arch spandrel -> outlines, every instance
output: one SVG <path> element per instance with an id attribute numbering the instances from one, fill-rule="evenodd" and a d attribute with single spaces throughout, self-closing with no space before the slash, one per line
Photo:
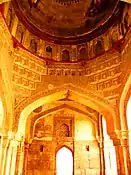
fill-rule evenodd
<path id="1" fill-rule="evenodd" d="M 94 113 L 92 114 L 88 113 L 88 111 L 86 112 L 81 109 L 80 108 L 79 103 L 77 107 L 76 108 L 76 104 L 72 105 L 68 104 L 61 104 L 57 106 L 49 109 L 37 114 L 33 114 L 29 115 L 28 119 L 27 117 L 25 136 L 27 142 L 31 142 L 29 141 L 33 139 L 34 129 L 34 127 L 38 121 L 49 115 L 57 112 L 61 110 L 66 109 L 70 110 L 85 116 L 92 122 L 96 129 L 96 134 L 97 132 L 98 124 L 98 120 Z"/>
<path id="2" fill-rule="evenodd" d="M 2 101 L 4 109 L 4 118 L 2 124 L 2 130 L 3 134 L 7 135 L 9 130 L 10 130 L 12 126 L 13 116 L 13 106 L 14 98 L 12 84 L 12 72 L 13 58 L 12 54 L 13 52 L 13 43 L 12 38 L 9 31 L 8 30 L 7 26 L 4 20 L 1 15 L 0 22 L 1 27 L 0 30 L 1 37 L 0 44 L 0 65 L 0 94 Z"/>
<path id="3" fill-rule="evenodd" d="M 26 122 L 28 116 L 33 110 L 42 105 L 46 103 L 51 103 L 58 100 L 67 98 L 69 99 L 85 105 L 86 105 L 102 114 L 106 117 L 107 123 L 109 123 L 108 132 L 113 132 L 115 127 L 115 125 L 113 121 L 116 116 L 115 114 L 115 110 L 111 104 L 110 101 L 103 99 L 103 97 L 101 95 L 90 90 L 86 90 L 78 87 L 76 87 L 71 84 L 67 84 L 60 87 L 55 88 L 51 90 L 43 91 L 36 94 L 27 100 L 23 101 L 19 107 L 17 108 L 15 112 L 16 114 L 14 122 L 13 129 L 15 131 L 17 131 L 18 128 L 18 132 L 23 133 L 24 133 Z M 22 127 L 22 128 L 19 127 L 23 126 Z M 19 124 L 18 122 L 19 120 Z"/>

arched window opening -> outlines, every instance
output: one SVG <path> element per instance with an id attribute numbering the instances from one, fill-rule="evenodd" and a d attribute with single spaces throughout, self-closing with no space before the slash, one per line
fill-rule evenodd
<path id="1" fill-rule="evenodd" d="M 49 46 L 46 47 L 46 52 L 51 53 L 52 53 L 52 48 Z"/>
<path id="2" fill-rule="evenodd" d="M 98 55 L 102 53 L 104 49 L 103 42 L 103 40 L 98 40 L 95 46 L 95 54 Z"/>
<path id="3" fill-rule="evenodd" d="M 46 55 L 49 56 L 47 57 L 51 59 L 52 57 L 52 50 L 51 46 L 47 46 L 46 49 Z"/>
<path id="4" fill-rule="evenodd" d="M 113 146 L 113 142 L 110 138 L 107 132 L 106 121 L 104 117 L 102 117 L 103 134 L 104 138 L 104 150 L 105 166 L 105 174 L 108 175 L 117 175 L 117 169 L 116 158 L 115 147 Z"/>
<path id="5" fill-rule="evenodd" d="M 69 51 L 67 50 L 63 50 L 62 53 L 62 61 L 69 61 L 70 59 Z"/>
<path id="6" fill-rule="evenodd" d="M 73 157 L 72 153 L 68 148 L 64 147 L 63 147 L 57 152 L 56 157 L 56 175 L 73 175 Z"/>
<path id="7" fill-rule="evenodd" d="M 131 97 L 130 97 L 127 104 L 127 112 L 126 110 L 127 116 L 127 122 L 129 133 L 129 144 L 130 158 L 131 156 Z"/>
<path id="8" fill-rule="evenodd" d="M 87 58 L 87 52 L 85 48 L 81 48 L 79 52 L 79 59 L 82 60 Z"/>
<path id="9" fill-rule="evenodd" d="M 30 44 L 30 48 L 33 53 L 36 53 L 37 51 L 37 41 L 36 43 L 35 39 L 31 39 Z"/>
<path id="10" fill-rule="evenodd" d="M 64 125 L 63 123 L 60 127 L 60 133 L 61 137 L 69 137 L 69 126 L 68 125 L 64 123 Z"/>

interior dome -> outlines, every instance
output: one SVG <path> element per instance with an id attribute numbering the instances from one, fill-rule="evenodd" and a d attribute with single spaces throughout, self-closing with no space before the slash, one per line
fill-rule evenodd
<path id="1" fill-rule="evenodd" d="M 18 17 L 31 32 L 43 39 L 47 40 L 52 41 L 58 44 L 59 43 L 67 44 L 72 43 L 85 42 L 90 40 L 105 31 L 105 28 L 108 28 L 113 18 L 116 14 L 117 9 L 118 5 L 118 0 L 114 1 L 115 0 L 57 0 L 13 0 L 14 8 Z"/>

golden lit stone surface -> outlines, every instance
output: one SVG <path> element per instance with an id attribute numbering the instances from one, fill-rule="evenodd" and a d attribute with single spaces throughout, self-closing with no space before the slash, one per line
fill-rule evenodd
<path id="1" fill-rule="evenodd" d="M 31 33 L 17 18 L 12 8 L 12 4 L 8 2 L 1 6 L 0 21 L 0 117 L 0 175 L 97 175 L 131 175 L 131 121 L 130 117 L 131 111 L 131 31 L 130 27 L 131 21 L 131 5 L 125 4 L 120 23 L 119 22 L 97 38 L 89 42 L 78 45 L 60 45 L 40 39 Z M 99 43 L 98 39 L 103 43 L 103 47 L 99 47 L 95 50 Z"/>

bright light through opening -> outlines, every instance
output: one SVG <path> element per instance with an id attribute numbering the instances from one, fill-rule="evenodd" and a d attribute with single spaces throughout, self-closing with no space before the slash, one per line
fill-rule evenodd
<path id="1" fill-rule="evenodd" d="M 65 147 L 61 148 L 57 153 L 56 158 L 56 175 L 73 175 L 73 159 L 72 152 L 68 149 Z"/>
<path id="2" fill-rule="evenodd" d="M 116 159 L 115 148 L 114 148 L 112 140 L 110 138 L 107 133 L 106 121 L 104 117 L 102 117 L 103 132 L 104 136 L 104 151 L 105 165 L 105 169 L 106 175 L 117 175 L 117 168 Z"/>

